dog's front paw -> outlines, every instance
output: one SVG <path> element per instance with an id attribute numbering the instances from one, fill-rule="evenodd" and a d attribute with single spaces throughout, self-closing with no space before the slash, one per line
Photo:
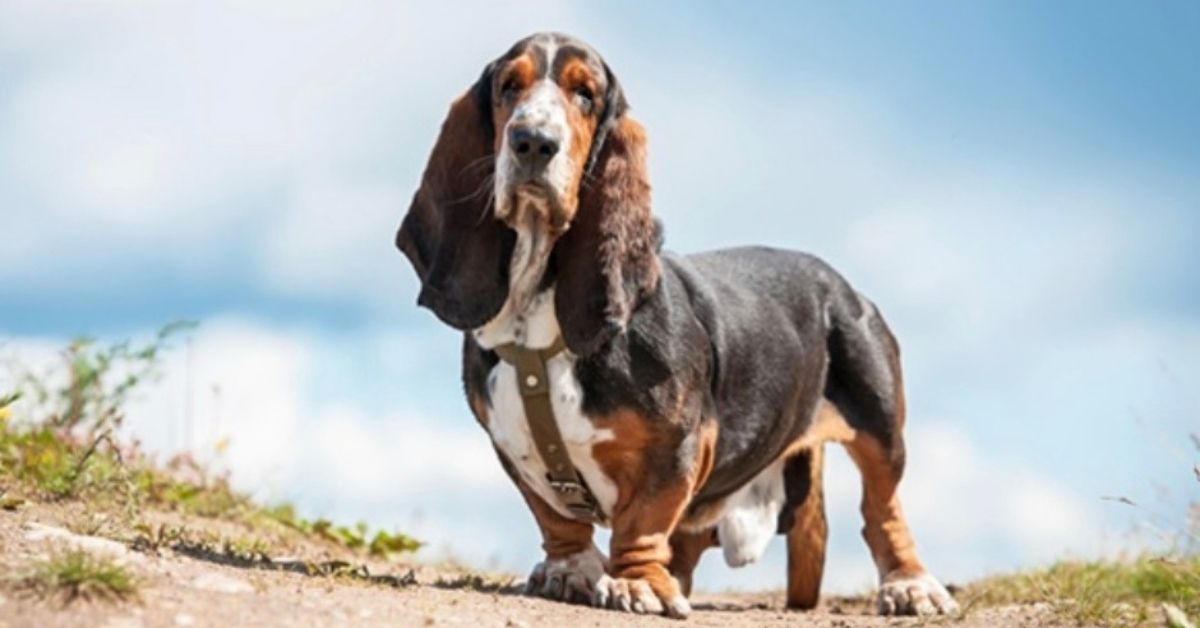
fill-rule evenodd
<path id="1" fill-rule="evenodd" d="M 588 549 L 566 557 L 557 559 L 547 559 L 535 566 L 526 583 L 525 594 L 532 595 L 579 604 L 589 604 L 593 599 L 599 581 L 606 576 L 606 558 L 593 546 Z"/>
<path id="2" fill-rule="evenodd" d="M 882 615 L 951 615 L 959 612 L 959 607 L 945 587 L 929 573 L 925 572 L 914 574 L 896 570 L 884 577 L 878 595 L 878 612 Z"/>
<path id="3" fill-rule="evenodd" d="M 676 581 L 671 576 L 665 575 L 669 582 L 660 588 L 666 590 L 657 592 L 645 578 L 616 578 L 605 576 L 598 583 L 592 600 L 593 606 L 641 614 L 662 614 L 675 618 L 685 618 L 692 611 L 687 599 L 681 592 Z"/>

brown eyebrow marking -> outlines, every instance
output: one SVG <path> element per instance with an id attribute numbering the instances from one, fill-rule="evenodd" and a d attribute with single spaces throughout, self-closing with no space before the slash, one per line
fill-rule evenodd
<path id="1" fill-rule="evenodd" d="M 593 72 L 583 60 L 578 58 L 571 58 L 561 65 L 558 75 L 558 81 L 559 85 L 586 86 L 591 90 L 596 92 L 597 82 Z"/>
<path id="2" fill-rule="evenodd" d="M 508 63 L 501 72 L 500 79 L 501 77 L 500 85 L 503 86 L 506 82 L 514 80 L 519 82 L 521 87 L 525 87 L 532 83 L 537 74 L 536 61 L 530 53 L 526 52 L 517 57 Z"/>

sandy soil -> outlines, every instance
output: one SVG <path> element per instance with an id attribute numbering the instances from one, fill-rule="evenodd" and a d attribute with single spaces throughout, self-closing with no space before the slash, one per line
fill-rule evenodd
<path id="1" fill-rule="evenodd" d="M 641 617 L 525 597 L 516 592 L 518 581 L 496 591 L 478 590 L 463 584 L 465 573 L 452 567 L 367 562 L 371 574 L 396 574 L 398 583 L 378 584 L 342 577 L 315 576 L 243 565 L 232 565 L 167 549 L 134 549 L 127 541 L 106 539 L 103 531 L 79 535 L 79 508 L 36 505 L 14 512 L 0 512 L 0 626 L 242 626 L 283 625 L 295 626 L 368 625 L 423 626 L 711 626 L 734 627 L 801 625 L 836 627 L 921 625 L 930 623 L 975 626 L 1057 625 L 1049 609 L 1030 606 L 967 610 L 964 617 L 948 620 L 889 619 L 872 616 L 867 601 L 851 599 L 828 599 L 815 611 L 803 613 L 784 611 L 781 593 L 707 595 L 693 596 L 694 613 L 685 623 L 658 617 Z M 64 546 L 113 557 L 137 575 L 141 583 L 138 598 L 125 601 L 76 601 L 69 604 L 36 596 L 17 585 L 17 579 L 32 564 Z M 293 542 L 286 549 L 298 558 L 314 561 L 346 557 L 346 553 L 318 542 Z M 237 534 L 234 523 L 189 519 L 187 526 L 209 526 L 215 534 Z M 169 522 L 176 516 L 163 514 L 159 519 Z"/>

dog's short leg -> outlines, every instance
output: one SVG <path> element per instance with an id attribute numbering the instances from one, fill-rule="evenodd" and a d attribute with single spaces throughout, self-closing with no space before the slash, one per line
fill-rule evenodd
<path id="1" fill-rule="evenodd" d="M 882 615 L 957 613 L 957 605 L 944 587 L 926 571 L 918 559 L 899 501 L 897 490 L 905 465 L 905 445 L 903 435 L 905 420 L 905 402 L 898 344 L 873 304 L 859 295 L 848 291 L 830 310 L 835 328 L 830 340 L 830 369 L 826 395 L 854 431 L 854 437 L 842 441 L 862 475 L 863 491 L 861 508 L 864 521 L 863 534 L 880 574 L 878 609 Z"/>
<path id="2" fill-rule="evenodd" d="M 672 558 L 671 538 L 696 487 L 711 467 L 715 428 L 702 428 L 695 439 L 685 438 L 674 423 L 660 420 L 649 420 L 635 412 L 623 411 L 603 419 L 598 425 L 614 432 L 614 438 L 593 446 L 593 456 L 619 490 L 611 515 L 610 578 L 598 585 L 594 605 L 630 612 L 684 617 L 690 613 L 690 606 L 678 582 L 667 570 Z"/>
<path id="3" fill-rule="evenodd" d="M 629 499 L 619 500 L 617 511 L 614 515 L 610 552 L 610 577 L 598 585 L 594 605 L 630 612 L 665 615 L 681 618 L 690 614 L 690 605 L 678 582 L 667 569 L 673 555 L 669 540 L 690 496 L 690 484 L 681 478 L 676 484 L 662 487 L 654 491 L 636 490 Z"/>
<path id="4" fill-rule="evenodd" d="M 785 472 L 789 493 L 795 490 L 804 491 L 797 506 L 792 510 L 792 526 L 787 530 L 788 566 L 787 607 L 795 609 L 811 609 L 816 607 L 819 598 L 825 560 L 828 529 L 825 512 L 822 479 L 823 457 L 823 445 L 818 444 L 812 448 L 802 451 L 789 461 Z"/>
<path id="5" fill-rule="evenodd" d="M 607 567 L 606 559 L 593 543 L 593 525 L 565 518 L 547 504 L 531 490 L 519 484 L 520 490 L 536 520 L 543 537 L 543 548 L 546 554 L 545 560 L 535 566 L 526 583 L 525 594 L 581 604 L 590 604 L 597 590 L 597 585 L 605 575 Z"/>
<path id="6" fill-rule="evenodd" d="M 870 434 L 860 432 L 846 447 L 862 474 L 863 490 L 861 509 L 864 520 L 863 536 L 871 552 L 881 577 L 878 605 L 880 614 L 916 614 L 921 615 L 957 612 L 957 605 L 944 587 L 926 571 L 917 557 L 914 543 L 908 529 L 897 493 L 898 484 L 903 470 L 903 458 L 890 457 L 878 440 Z"/>
<path id="7" fill-rule="evenodd" d="M 704 551 L 720 544 L 714 528 L 694 533 L 678 530 L 670 536 L 670 544 L 672 555 L 668 569 L 670 573 L 678 582 L 684 595 L 690 597 L 692 586 L 692 575 Z"/>

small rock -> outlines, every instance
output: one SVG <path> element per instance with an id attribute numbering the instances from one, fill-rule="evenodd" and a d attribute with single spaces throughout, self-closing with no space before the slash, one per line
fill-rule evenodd
<path id="1" fill-rule="evenodd" d="M 254 592 L 253 586 L 249 583 L 243 580 L 219 573 L 214 572 L 200 575 L 192 581 L 192 586 L 199 589 L 216 592 L 236 594 L 237 593 L 250 593 Z"/>
<path id="2" fill-rule="evenodd" d="M 1189 620 L 1185 612 L 1176 606 L 1168 603 L 1163 603 L 1163 608 L 1167 625 L 1171 628 L 1195 628 L 1194 624 Z"/>
<path id="3" fill-rule="evenodd" d="M 125 559 L 133 558 L 140 559 L 137 555 L 131 554 L 127 547 L 119 542 L 99 537 L 74 534 L 68 530 L 61 528 L 31 522 L 25 524 L 25 538 L 30 541 L 41 542 L 59 542 L 87 552 Z"/>
<path id="4" fill-rule="evenodd" d="M 362 619 L 366 619 L 370 618 L 373 614 L 372 610 L 367 608 L 363 608 L 358 612 L 358 617 Z"/>
<path id="5" fill-rule="evenodd" d="M 174 619 L 174 623 L 178 626 L 191 626 L 195 624 L 195 617 L 187 613 L 178 613 Z"/>

